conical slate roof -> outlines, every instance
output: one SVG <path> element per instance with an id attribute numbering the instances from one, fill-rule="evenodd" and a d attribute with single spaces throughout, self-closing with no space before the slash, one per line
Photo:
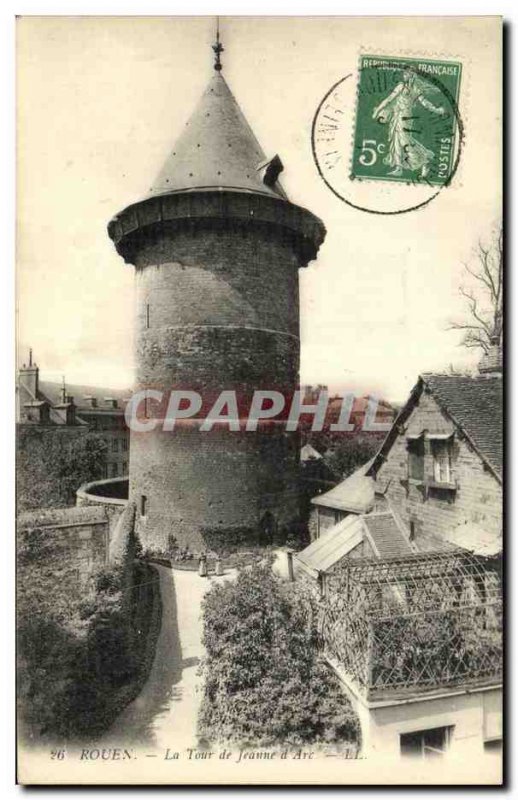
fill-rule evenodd
<path id="1" fill-rule="evenodd" d="M 150 190 L 150 196 L 167 194 L 173 192 L 216 188 L 242 190 L 286 199 L 286 195 L 278 182 L 271 186 L 266 185 L 262 179 L 263 172 L 257 168 L 268 160 L 222 75 L 218 72 L 213 76 L 179 139 Z"/>

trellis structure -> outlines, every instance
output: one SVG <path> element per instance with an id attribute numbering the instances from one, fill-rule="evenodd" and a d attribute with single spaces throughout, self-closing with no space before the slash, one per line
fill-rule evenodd
<path id="1" fill-rule="evenodd" d="M 319 629 L 324 652 L 342 667 L 366 697 L 372 699 L 408 695 L 420 692 L 464 685 L 477 686 L 496 683 L 502 678 L 502 603 L 500 575 L 495 563 L 460 551 L 419 554 L 387 560 L 344 560 L 325 576 L 325 595 L 320 606 Z"/>

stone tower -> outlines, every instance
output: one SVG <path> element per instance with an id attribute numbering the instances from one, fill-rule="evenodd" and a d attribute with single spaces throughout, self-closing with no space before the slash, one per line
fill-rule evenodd
<path id="1" fill-rule="evenodd" d="M 109 234 L 123 260 L 135 266 L 137 388 L 197 390 L 206 398 L 214 398 L 221 390 L 236 389 L 241 400 L 251 395 L 254 389 L 275 389 L 289 396 L 298 386 L 299 354 L 299 269 L 315 258 L 326 231 L 320 220 L 306 210 L 289 202 L 277 179 L 283 165 L 277 156 L 268 161 L 221 73 L 218 42 L 214 74 L 184 130 L 146 197 L 119 213 L 108 225 Z M 227 426 L 217 426 L 210 432 L 199 431 L 199 424 L 183 425 L 165 433 L 159 424 L 153 433 L 132 433 L 130 449 L 130 497 L 137 506 L 137 529 L 144 547 L 166 547 L 173 537 L 182 548 L 219 550 L 268 539 L 277 533 L 288 532 L 299 520 L 298 474 L 299 464 L 298 434 L 285 432 L 283 425 L 271 425 L 254 433 L 229 431 Z"/>

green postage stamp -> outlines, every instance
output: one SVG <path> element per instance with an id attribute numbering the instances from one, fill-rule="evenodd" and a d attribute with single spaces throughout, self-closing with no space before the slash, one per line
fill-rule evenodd
<path id="1" fill-rule="evenodd" d="M 462 67 L 458 62 L 363 55 L 360 61 L 360 67 L 351 175 L 352 179 L 364 179 L 410 183 L 424 183 L 441 186 L 448 184 L 455 170 L 462 129 L 457 107 Z"/>

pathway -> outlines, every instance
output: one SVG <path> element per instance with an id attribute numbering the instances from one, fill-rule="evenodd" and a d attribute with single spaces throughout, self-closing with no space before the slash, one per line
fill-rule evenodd
<path id="1" fill-rule="evenodd" d="M 201 603 L 203 596 L 214 582 L 222 582 L 235 576 L 233 571 L 219 578 L 201 578 L 197 572 L 168 569 L 162 566 L 155 566 L 159 572 L 162 603 L 162 623 L 156 647 L 155 658 L 148 678 L 137 698 L 124 709 L 103 738 L 103 743 L 133 743 L 143 746 L 148 745 L 160 749 L 170 748 L 183 749 L 196 746 L 196 721 L 201 698 L 201 680 L 197 673 L 200 659 L 203 654 L 202 637 Z"/>

